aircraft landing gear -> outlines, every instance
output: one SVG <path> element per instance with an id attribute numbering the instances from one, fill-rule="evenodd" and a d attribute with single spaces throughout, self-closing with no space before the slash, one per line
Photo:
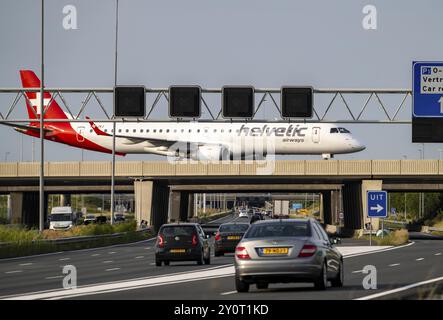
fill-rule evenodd
<path id="1" fill-rule="evenodd" d="M 333 154 L 322 154 L 322 158 L 325 160 L 328 160 L 335 157 L 334 156 Z"/>

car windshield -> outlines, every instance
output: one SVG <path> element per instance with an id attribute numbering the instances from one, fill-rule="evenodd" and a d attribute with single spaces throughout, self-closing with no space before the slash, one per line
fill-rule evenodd
<path id="1" fill-rule="evenodd" d="M 86 218 L 89 219 L 95 219 L 95 216 L 93 215 L 87 215 Z"/>
<path id="2" fill-rule="evenodd" d="M 195 232 L 195 227 L 191 226 L 172 226 L 168 227 L 164 227 L 160 233 L 167 237 L 182 236 L 190 236 L 194 234 Z"/>
<path id="3" fill-rule="evenodd" d="M 220 228 L 220 232 L 245 232 L 249 227 L 249 225 L 247 224 L 231 224 L 227 225 L 221 225 Z"/>
<path id="4" fill-rule="evenodd" d="M 69 214 L 53 214 L 50 216 L 51 221 L 71 221 L 71 215 Z"/>
<path id="5" fill-rule="evenodd" d="M 286 222 L 284 223 L 276 223 L 256 224 L 252 225 L 248 231 L 245 235 L 245 238 L 256 238 L 279 237 L 297 237 L 310 236 L 310 230 L 307 222 L 292 222 L 290 223 Z"/>

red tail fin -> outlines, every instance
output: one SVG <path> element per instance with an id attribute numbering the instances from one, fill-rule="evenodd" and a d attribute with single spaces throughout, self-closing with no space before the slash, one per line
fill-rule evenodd
<path id="1" fill-rule="evenodd" d="M 44 92 L 44 108 L 46 109 L 47 104 L 50 103 L 49 107 L 45 114 L 44 119 L 67 119 L 66 115 L 54 99 L 50 104 L 51 98 L 51 92 Z M 40 102 L 40 92 L 26 92 L 26 96 L 30 100 L 26 102 L 28 113 L 30 119 L 39 119 L 41 113 Z M 36 88 L 40 87 L 40 80 L 33 71 L 29 70 L 20 70 L 20 74 L 23 88 Z"/>

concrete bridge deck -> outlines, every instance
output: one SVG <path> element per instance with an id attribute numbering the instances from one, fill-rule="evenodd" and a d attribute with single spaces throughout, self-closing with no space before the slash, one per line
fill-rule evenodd
<path id="1" fill-rule="evenodd" d="M 116 177 L 140 177 L 153 178 L 176 177 L 236 177 L 269 176 L 278 177 L 282 176 L 299 177 L 371 177 L 375 178 L 390 177 L 443 177 L 443 160 L 277 160 L 268 162 L 256 161 L 231 161 L 209 162 L 183 161 L 170 163 L 166 161 L 116 161 Z M 45 162 L 45 177 L 107 177 L 111 175 L 111 161 L 77 161 L 75 162 Z M 38 177 L 40 162 L 2 162 L 0 166 L 0 179 L 15 178 L 27 178 Z"/>

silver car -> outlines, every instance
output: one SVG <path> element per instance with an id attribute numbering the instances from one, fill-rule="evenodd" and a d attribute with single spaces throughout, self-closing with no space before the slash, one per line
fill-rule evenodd
<path id="1" fill-rule="evenodd" d="M 339 251 L 334 247 L 332 242 L 320 224 L 315 219 L 285 219 L 283 220 L 264 220 L 252 224 L 236 248 L 235 257 L 235 283 L 237 292 L 248 292 L 250 284 L 256 284 L 258 289 L 266 289 L 270 283 L 309 282 L 313 282 L 317 289 L 324 290 L 330 280 L 332 286 L 339 287 L 343 286 L 343 258 Z"/>

